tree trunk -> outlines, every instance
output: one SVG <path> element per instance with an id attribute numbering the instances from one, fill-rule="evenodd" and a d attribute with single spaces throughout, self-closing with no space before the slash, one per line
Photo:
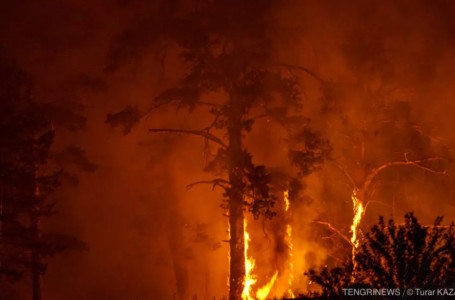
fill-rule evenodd
<path id="1" fill-rule="evenodd" d="M 242 199 L 235 199 L 234 197 L 230 197 L 229 210 L 230 236 L 230 279 L 229 300 L 240 300 L 244 286 L 245 271 L 244 254 L 244 229 Z"/>
<path id="2" fill-rule="evenodd" d="M 38 248 L 40 236 L 39 219 L 39 208 L 37 203 L 35 207 L 30 213 L 30 224 L 32 231 L 32 240 L 33 244 L 31 250 L 30 256 L 31 262 L 32 290 L 32 300 L 41 300 L 41 265 L 40 256 Z M 40 195 L 40 189 L 38 184 L 36 181 L 37 176 L 37 172 L 35 169 L 35 192 L 36 200 L 37 202 Z"/>
<path id="3" fill-rule="evenodd" d="M 32 300 L 41 300 L 41 263 L 39 254 L 37 249 L 35 249 L 39 238 L 39 220 L 37 216 L 33 214 L 31 218 L 32 225 L 35 245 L 32 249 L 31 256 L 31 260 L 32 266 L 31 270 L 32 280 Z"/>
<path id="4" fill-rule="evenodd" d="M 169 228 L 168 243 L 170 248 L 170 252 L 172 261 L 176 284 L 176 299 L 181 300 L 189 299 L 188 294 L 188 272 L 186 268 L 183 253 L 184 250 L 182 245 L 182 241 L 184 241 L 184 236 L 182 231 L 183 227 L 182 221 L 183 217 L 178 213 L 177 209 L 175 210 L 172 209 L 170 213 Z"/>
<path id="5" fill-rule="evenodd" d="M 228 201 L 230 232 L 230 267 L 229 290 L 229 300 L 240 300 L 243 291 L 245 274 L 244 231 L 243 200 L 242 160 L 242 126 L 241 121 L 242 113 L 237 104 L 233 103 L 229 116 L 228 137 L 229 135 L 228 158 L 228 165 L 230 188 L 228 192 Z"/>
<path id="6" fill-rule="evenodd" d="M 33 293 L 32 298 L 34 300 L 41 300 L 41 276 L 40 272 L 38 268 L 34 266 L 34 267 L 32 275 Z"/>
<path id="7" fill-rule="evenodd" d="M 3 243 L 4 245 L 3 237 L 4 223 L 3 225 L 4 213 L 4 182 L 3 175 L 1 179 L 0 177 L 0 300 L 3 300 L 3 292 L 4 288 L 3 275 L 3 266 L 4 254 Z M 0 156 L 0 164 L 3 164 L 4 156 L 4 149 L 1 149 Z"/>

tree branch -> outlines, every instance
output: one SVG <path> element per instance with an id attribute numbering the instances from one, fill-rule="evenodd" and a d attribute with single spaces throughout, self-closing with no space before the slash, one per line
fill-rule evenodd
<path id="1" fill-rule="evenodd" d="M 364 212 L 366 212 L 369 205 L 372 204 L 376 203 L 379 204 L 390 207 L 391 207 L 393 206 L 387 203 L 385 203 L 381 201 L 374 200 L 370 200 L 366 202 L 364 210 L 366 211 Z"/>
<path id="2" fill-rule="evenodd" d="M 322 221 L 312 221 L 317 224 L 326 225 L 331 231 L 336 233 L 337 234 L 353 247 L 354 247 L 354 245 L 349 238 L 340 231 L 334 227 L 330 223 Z"/>
<path id="3" fill-rule="evenodd" d="M 214 142 L 227 149 L 228 147 L 222 140 L 215 136 L 203 130 L 192 130 L 176 129 L 156 128 L 152 128 L 154 129 L 149 129 L 149 132 L 155 132 L 159 133 L 162 132 L 182 134 L 187 134 L 200 136 L 206 138 L 206 139 Z"/>
<path id="4" fill-rule="evenodd" d="M 296 69 L 302 71 L 306 73 L 320 82 L 324 84 L 326 83 L 326 81 L 313 71 L 308 68 L 302 66 L 285 63 L 277 63 L 274 65 L 281 67 Z"/>
<path id="5" fill-rule="evenodd" d="M 156 102 L 155 102 L 145 111 L 144 115 L 145 115 L 148 117 L 152 112 L 157 110 L 158 109 L 167 105 L 175 105 L 178 109 L 180 106 L 180 104 L 175 103 L 178 101 L 172 101 L 168 103 Z M 194 104 L 196 105 L 213 107 L 222 107 L 222 105 L 216 103 L 203 101 L 199 101 Z"/>
<path id="6" fill-rule="evenodd" d="M 211 124 L 202 130 L 204 130 L 204 131 L 208 132 L 214 127 L 215 127 L 221 115 L 222 114 L 218 111 L 215 116 Z"/>
<path id="7" fill-rule="evenodd" d="M 328 253 L 326 254 L 331 257 L 341 263 L 345 262 L 344 261 L 344 260 L 332 254 Z"/>
<path id="8" fill-rule="evenodd" d="M 198 181 L 187 185 L 187 189 L 189 190 L 190 189 L 196 185 L 203 184 L 212 184 L 212 189 L 213 191 L 216 186 L 218 186 L 225 190 L 229 187 L 227 187 L 222 183 L 230 185 L 228 184 L 230 183 L 226 180 L 221 178 L 217 178 L 217 179 L 205 181 Z"/>
<path id="9" fill-rule="evenodd" d="M 424 166 L 420 164 L 422 163 L 432 161 L 440 161 L 443 159 L 439 157 L 428 158 L 426 159 L 409 161 L 406 154 L 405 155 L 405 160 L 403 161 L 398 161 L 386 163 L 372 170 L 367 177 L 363 185 L 363 189 L 364 191 L 368 191 L 368 189 L 371 183 L 378 174 L 383 170 L 387 168 L 392 166 L 405 165 L 411 165 L 426 171 L 438 174 L 445 174 L 448 172 L 445 170 L 441 171 L 435 170 Z"/>
<path id="10" fill-rule="evenodd" d="M 349 173 L 346 168 L 345 168 L 339 164 L 335 162 L 334 164 L 340 169 L 349 181 L 351 184 L 353 189 L 357 188 L 355 182 L 352 177 Z"/>

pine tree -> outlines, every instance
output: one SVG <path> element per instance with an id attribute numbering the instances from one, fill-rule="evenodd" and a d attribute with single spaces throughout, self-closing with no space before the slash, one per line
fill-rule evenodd
<path id="1" fill-rule="evenodd" d="M 173 1 L 162 5 L 162 14 L 148 22 L 141 22 L 134 36 L 134 30 L 129 30 L 117 40 L 117 50 L 110 53 L 114 60 L 125 60 L 125 53 L 133 51 L 131 41 L 140 36 L 151 44 L 161 45 L 159 41 L 167 41 L 163 47 L 173 42 L 177 44 L 185 64 L 186 72 L 182 79 L 172 87 L 161 92 L 154 100 L 150 113 L 164 105 L 173 105 L 186 108 L 190 111 L 207 108 L 213 116 L 213 121 L 204 129 L 186 129 L 154 128 L 149 131 L 192 135 L 204 138 L 207 144 L 215 144 L 218 149 L 207 169 L 217 168 L 225 171 L 228 176 L 204 182 L 224 189 L 224 206 L 228 210 L 230 231 L 230 262 L 229 299 L 240 299 L 245 275 L 244 254 L 244 210 L 250 211 L 255 217 L 262 215 L 270 218 L 275 214 L 273 207 L 277 196 L 271 191 L 270 176 L 265 166 L 254 164 L 250 153 L 245 149 L 244 139 L 258 117 L 264 117 L 282 124 L 293 132 L 294 143 L 300 145 L 290 155 L 292 162 L 302 169 L 302 174 L 310 173 L 313 167 L 327 157 L 329 150 L 328 144 L 317 134 L 307 128 L 308 119 L 300 117 L 298 112 L 301 105 L 301 94 L 296 77 L 287 71 L 287 67 L 273 61 L 273 44 L 270 38 L 270 32 L 273 28 L 272 15 L 273 1 L 235 1 L 198 1 L 192 4 L 184 1 Z M 130 106 L 121 112 L 108 115 L 106 122 L 113 126 L 123 125 L 125 134 L 139 121 L 141 113 L 135 108 Z M 221 94 L 220 99 L 208 103 L 202 98 L 209 93 Z M 157 28 L 166 28 L 166 32 L 157 32 Z M 224 136 L 216 136 L 215 131 L 222 132 Z"/>
<path id="2" fill-rule="evenodd" d="M 25 275 L 31 275 L 33 300 L 41 300 L 41 277 L 46 268 L 46 259 L 60 252 L 70 249 L 82 249 L 86 246 L 74 237 L 44 233 L 41 229 L 40 223 L 43 218 L 52 216 L 55 212 L 55 202 L 48 198 L 59 185 L 59 176 L 62 170 L 50 168 L 51 148 L 55 133 L 51 116 L 55 112 L 50 105 L 37 102 L 33 96 L 33 87 L 29 76 L 13 63 L 0 56 L 0 101 L 1 105 L 0 116 L 0 270 L 0 299 L 8 298 L 6 291 L 9 284 L 14 281 L 23 279 Z"/>

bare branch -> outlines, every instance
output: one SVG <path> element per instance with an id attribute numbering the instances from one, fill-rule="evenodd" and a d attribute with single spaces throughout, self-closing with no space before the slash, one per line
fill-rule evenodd
<path id="1" fill-rule="evenodd" d="M 372 204 L 377 203 L 375 204 L 380 204 L 386 206 L 391 207 L 393 206 L 387 203 L 385 203 L 381 201 L 373 200 L 369 200 L 365 205 L 365 209 L 364 207 L 365 212 L 366 212 L 369 205 Z"/>
<path id="2" fill-rule="evenodd" d="M 344 261 L 344 260 L 332 254 L 328 253 L 326 254 L 331 257 L 341 263 L 345 262 Z"/>
<path id="3" fill-rule="evenodd" d="M 352 177 L 349 173 L 346 168 L 345 168 L 339 164 L 335 162 L 335 164 L 343 173 L 352 185 L 352 188 L 355 189 L 356 187 L 356 185 Z"/>
<path id="4" fill-rule="evenodd" d="M 212 185 L 212 189 L 213 191 L 215 187 L 218 186 L 226 190 L 228 187 L 223 184 L 225 184 L 229 185 L 229 182 L 226 180 L 221 178 L 217 178 L 217 179 L 205 181 L 198 181 L 187 185 L 187 189 L 189 190 L 190 189 L 196 185 L 203 184 L 210 184 Z"/>
<path id="5" fill-rule="evenodd" d="M 302 66 L 285 63 L 277 63 L 274 65 L 281 67 L 296 69 L 302 71 L 306 73 L 320 82 L 324 84 L 326 83 L 326 81 L 313 71 L 308 68 Z"/>
<path id="6" fill-rule="evenodd" d="M 145 111 L 144 115 L 148 118 L 149 118 L 151 113 L 161 108 L 162 107 L 169 105 L 173 105 L 178 107 L 176 108 L 180 108 L 181 104 L 176 101 L 172 101 L 168 103 L 159 102 L 155 102 Z M 194 104 L 196 105 L 213 107 L 222 107 L 222 105 L 216 103 L 203 101 L 199 101 Z"/>
<path id="7" fill-rule="evenodd" d="M 441 174 L 445 174 L 448 172 L 445 170 L 441 171 L 435 170 L 425 166 L 420 165 L 425 162 L 436 161 L 440 161 L 444 159 L 437 157 L 430 158 L 419 160 L 415 160 L 411 161 L 407 159 L 407 155 L 405 152 L 405 161 L 398 161 L 386 163 L 372 170 L 367 177 L 363 185 L 363 190 L 367 192 L 371 183 L 374 179 L 381 171 L 385 169 L 393 166 L 404 165 L 410 165 L 432 173 Z"/>
<path id="8" fill-rule="evenodd" d="M 336 233 L 337 234 L 350 245 L 353 247 L 355 247 L 354 246 L 350 239 L 340 231 L 334 227 L 333 226 L 333 225 L 328 222 L 320 221 L 312 221 L 317 224 L 326 225 L 331 231 Z"/>
<path id="9" fill-rule="evenodd" d="M 227 149 L 228 147 L 222 140 L 215 136 L 203 130 L 192 130 L 176 129 L 156 128 L 152 128 L 154 129 L 149 129 L 149 132 L 155 132 L 159 133 L 161 132 L 183 134 L 187 134 L 200 136 L 205 138 L 218 144 Z"/>
<path id="10" fill-rule="evenodd" d="M 331 235 L 321 237 L 321 239 L 328 240 L 333 240 L 333 238 L 337 236 L 337 233 L 333 232 L 330 234 Z"/>
<path id="11" fill-rule="evenodd" d="M 215 127 L 219 119 L 222 114 L 218 111 L 213 120 L 211 124 L 203 129 L 203 130 L 208 132 L 214 127 Z"/>

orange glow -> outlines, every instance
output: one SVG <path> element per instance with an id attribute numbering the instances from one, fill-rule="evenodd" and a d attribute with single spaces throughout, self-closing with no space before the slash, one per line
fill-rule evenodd
<path id="1" fill-rule="evenodd" d="M 251 287 L 256 283 L 256 277 L 252 274 L 253 268 L 254 270 L 255 263 L 254 259 L 252 257 L 248 257 L 248 251 L 250 238 L 247 229 L 247 223 L 245 219 L 244 222 L 244 235 L 245 251 L 244 249 L 245 257 L 245 271 L 244 288 L 242 294 L 242 299 L 245 300 L 254 300 L 254 298 L 250 295 L 251 291 Z"/>
<path id="2" fill-rule="evenodd" d="M 259 300 L 263 300 L 266 299 L 270 292 L 277 278 L 278 272 L 277 270 L 269 282 L 261 288 L 259 288 L 256 294 L 256 298 Z"/>

